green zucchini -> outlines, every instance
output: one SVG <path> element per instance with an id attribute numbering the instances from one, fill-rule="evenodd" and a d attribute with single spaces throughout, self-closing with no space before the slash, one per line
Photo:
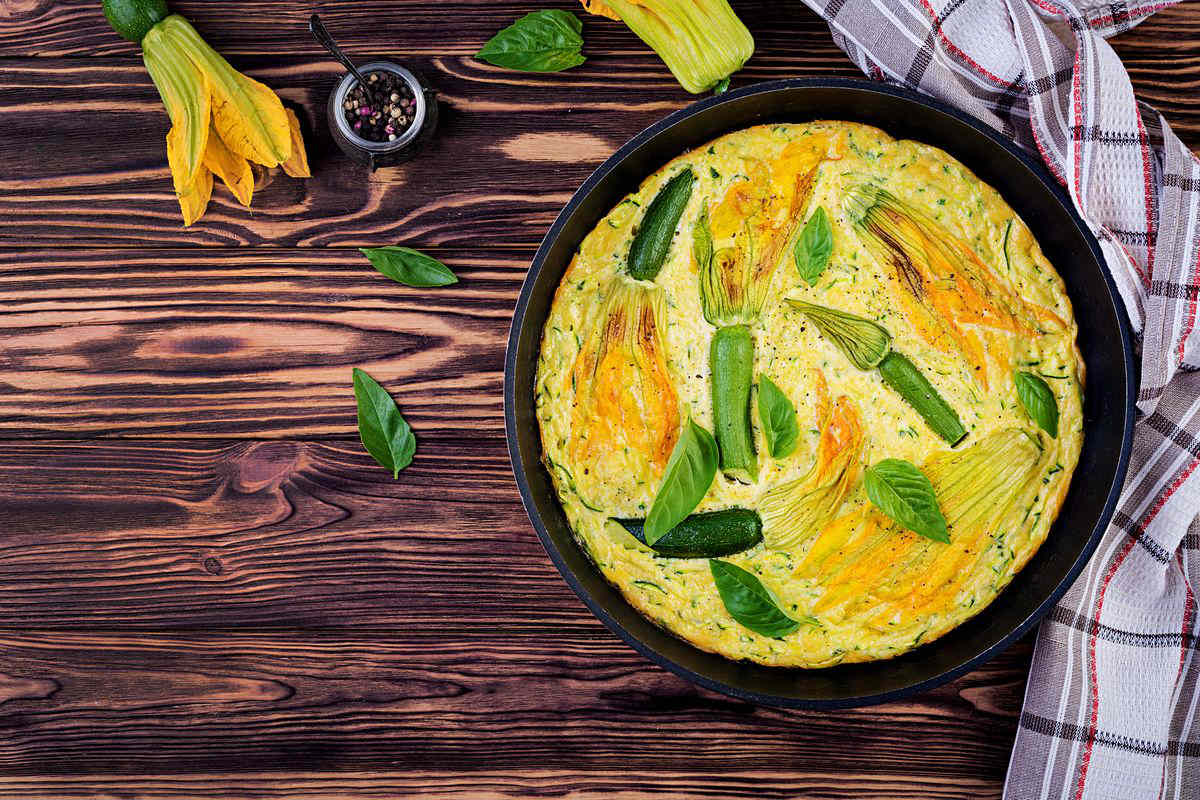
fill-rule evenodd
<path id="1" fill-rule="evenodd" d="M 102 7 L 106 18 L 114 30 L 124 38 L 139 44 L 151 28 L 168 16 L 166 0 L 103 0 Z"/>
<path id="2" fill-rule="evenodd" d="M 688 166 L 664 184 L 646 210 L 629 250 L 627 266 L 628 274 L 635 279 L 652 281 L 656 278 L 666 259 L 677 227 L 690 198 L 695 178 L 693 171 Z"/>
<path id="3" fill-rule="evenodd" d="M 720 452 L 720 468 L 728 475 L 742 482 L 751 482 L 757 477 L 757 463 L 751 419 L 750 402 L 751 387 L 753 380 L 754 342 L 750 329 L 742 324 L 718 328 L 711 342 L 710 355 L 714 425 L 714 433 Z"/>
<path id="4" fill-rule="evenodd" d="M 815 305 L 785 297 L 788 304 L 803 311 L 825 337 L 834 342 L 847 358 L 861 370 L 878 369 L 885 383 L 904 398 L 922 417 L 933 431 L 953 446 L 960 442 L 967 434 L 958 416 L 916 366 L 905 356 L 891 349 L 891 337 L 887 330 L 873 321 L 835 309 Z"/>
<path id="5" fill-rule="evenodd" d="M 916 366 L 905 356 L 892 350 L 878 365 L 878 369 L 886 384 L 903 397 L 922 417 L 932 430 L 952 446 L 957 444 L 968 434 L 958 416 Z"/>
<path id="6" fill-rule="evenodd" d="M 656 541 L 652 547 L 655 552 L 663 556 L 683 558 L 705 558 L 731 555 L 748 549 L 762 540 L 762 522 L 757 512 L 747 509 L 737 508 L 690 515 Z M 628 519 L 617 519 L 618 523 L 644 544 L 644 520 Z"/>

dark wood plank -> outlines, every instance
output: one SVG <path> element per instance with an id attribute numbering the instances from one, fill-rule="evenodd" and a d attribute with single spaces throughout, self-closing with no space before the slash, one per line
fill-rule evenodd
<path id="1" fill-rule="evenodd" d="M 0 443 L 0 728 L 0 791 L 31 797 L 90 796 L 122 774 L 138 796 L 367 796 L 391 790 L 403 796 L 528 796 L 535 792 L 587 798 L 620 788 L 645 796 L 700 797 L 717 785 L 726 797 L 785 796 L 797 790 L 858 797 L 997 797 L 1029 654 L 1025 644 L 955 684 L 905 703 L 830 715 L 756 709 L 697 689 L 653 666 L 604 630 L 554 573 L 516 502 L 501 438 L 428 439 L 399 482 L 374 466 L 356 442 L 46 441 Z M 302 773 L 265 777 L 285 765 Z M 730 746 L 710 747 L 714 730 Z"/>
<path id="2" fill-rule="evenodd" d="M 380 276 L 357 250 L 200 248 L 165 250 L 68 248 L 0 250 L 0 336 L 4 341 L 0 382 L 0 438 L 124 436 L 292 437 L 354 436 L 356 427 L 350 368 L 360 366 L 393 391 L 408 419 L 424 433 L 447 434 L 502 427 L 503 360 L 512 308 L 527 265 L 522 257 L 502 250 L 432 246 L 426 251 L 445 260 L 462 278 L 458 285 L 432 290 L 407 288 Z"/>
<path id="3" fill-rule="evenodd" d="M 323 52 L 307 32 L 308 15 L 318 10 L 336 39 L 351 51 L 370 55 L 403 56 L 471 56 L 498 30 L 527 12 L 550 7 L 574 11 L 584 22 L 585 56 L 616 64 L 647 49 L 623 24 L 583 12 L 578 0 L 368 0 L 323 2 L 301 5 L 283 0 L 240 0 L 233 15 L 209 0 L 179 0 L 170 7 L 189 18 L 215 47 L 229 55 L 278 54 L 316 55 Z M 98 4 L 87 0 L 62 0 L 52 3 L 35 0 L 10 0 L 0 38 L 0 57 L 84 57 L 137 54 L 136 46 L 119 38 L 106 24 Z M 780 3 L 769 0 L 732 0 L 732 5 L 754 34 L 760 55 L 789 53 L 799 34 L 821 49 L 806 48 L 805 57 L 827 59 L 839 52 L 828 37 L 828 29 L 815 14 L 800 3 Z"/>
<path id="4" fill-rule="evenodd" d="M 356 443 L 119 441 L 9 442 L 0 446 L 0 674 L 0 790 L 28 797 L 87 797 L 108 787 L 137 786 L 136 796 L 370 796 L 391 791 L 403 796 L 527 796 L 536 792 L 586 798 L 621 788 L 644 796 L 699 797 L 719 786 L 727 797 L 786 796 L 797 790 L 858 797 L 997 797 L 1029 653 L 1025 644 L 951 686 L 905 703 L 832 715 L 758 709 L 705 692 L 654 667 L 602 628 L 569 591 L 545 558 L 514 497 L 501 439 L 440 440 L 423 438 L 415 464 L 396 482 L 372 464 Z M 711 732 L 730 745 L 712 749 Z M 284 764 L 302 774 L 274 774 Z"/>
<path id="5" fill-rule="evenodd" d="M 135 796 L 141 800 L 194 800 L 198 797 L 226 800 L 309 800 L 425 798 L 468 798 L 472 800 L 499 800 L 550 797 L 571 800 L 608 800 L 614 797 L 669 798 L 673 800 L 711 800 L 714 796 L 771 800 L 792 800 L 796 798 L 852 798 L 856 800 L 992 800 L 1000 797 L 999 781 L 978 777 L 978 773 L 960 776 L 928 775 L 919 779 L 862 772 L 847 774 L 816 769 L 803 773 L 733 771 L 717 773 L 661 772 L 637 775 L 619 771 L 597 772 L 539 767 L 513 772 L 487 770 L 465 773 L 436 773 L 427 770 L 315 773 L 293 772 L 187 774 L 0 779 L 0 788 L 22 798 L 53 800 L 82 798 Z M 136 795 L 129 795 L 130 786 L 137 786 Z"/>
<path id="6" fill-rule="evenodd" d="M 148 246 L 263 243 L 295 245 L 346 246 L 408 240 L 532 250 L 563 203 L 592 169 L 622 142 L 669 111 L 690 103 L 657 59 L 614 22 L 594 23 L 604 34 L 593 59 L 579 69 L 557 75 L 532 75 L 501 70 L 472 60 L 460 20 L 473 32 L 486 20 L 491 31 L 519 9 L 516 5 L 490 13 L 414 12 L 423 22 L 411 35 L 429 37 L 425 47 L 408 51 L 442 91 L 447 111 L 439 143 L 418 162 L 370 176 L 337 153 L 318 114 L 338 71 L 300 31 L 287 35 L 275 11 L 286 4 L 260 2 L 249 9 L 247 25 L 213 15 L 218 44 L 258 43 L 237 63 L 306 111 L 315 177 L 307 182 L 270 175 L 251 212 L 238 208 L 221 188 L 209 214 L 193 229 L 182 230 L 164 163 L 165 114 L 137 56 L 126 44 L 115 55 L 92 58 L 11 58 L 0 75 L 0 150 L 9 155 L 0 182 L 0 242 L 134 243 Z M 1121 46 L 1145 100 L 1160 105 L 1188 142 L 1200 141 L 1200 108 L 1189 102 L 1200 74 L 1200 24 L 1194 12 L 1172 10 L 1129 33 Z M 746 14 L 760 40 L 760 53 L 737 78 L 739 84 L 787 76 L 857 75 L 809 11 L 797 5 L 761 3 Z M 94 4 L 34 5 L 28 25 L 66 36 L 96 36 Z M 270 41 L 302 41 L 283 55 L 265 55 Z M 344 12 L 347 23 L 363 18 L 357 4 Z M 95 142 L 119 142 L 120 146 L 96 147 Z M 387 14 L 415 10 L 411 4 Z"/>
<path id="7" fill-rule="evenodd" d="M 225 189 L 217 188 L 207 215 L 191 229 L 182 229 L 164 159 L 167 120 L 139 62 L 116 59 L 91 59 L 74 65 L 35 60 L 7 62 L 0 78 L 0 150 L 9 157 L 0 178 L 0 243 L 24 244 L 30 241 L 76 245 L 99 242 L 150 246 L 267 243 L 323 247 L 409 242 L 532 247 L 591 166 L 619 144 L 620 138 L 569 128 L 562 114 L 549 130 L 524 115 L 514 115 L 513 130 L 497 132 L 489 102 L 476 112 L 467 111 L 472 99 L 448 97 L 443 137 L 418 163 L 369 175 L 364 168 L 348 162 L 333 145 L 322 121 L 308 138 L 314 178 L 302 182 L 272 170 L 260 180 L 252 212 L 239 207 Z M 308 127 L 336 73 L 328 64 L 264 57 L 259 62 L 273 65 L 257 73 L 302 108 Z M 79 90 L 107 96 L 88 112 L 86 126 L 78 113 L 55 109 L 65 94 Z M 629 114 L 630 132 L 649 123 L 665 109 L 652 103 L 651 108 Z M 551 131 L 565 134 L 557 148 L 544 154 L 537 135 Z M 504 96 L 510 112 L 528 101 L 529 88 Z M 573 164 L 580 145 L 592 150 L 592 163 Z M 546 178 L 531 186 L 527 170 L 536 166 Z M 95 147 L 96 141 L 120 141 L 120 147 Z M 484 158 L 490 169 L 478 169 Z"/>
<path id="8" fill-rule="evenodd" d="M 552 570 L 515 502 L 500 440 L 423 440 L 416 461 L 397 483 L 373 465 L 355 443 L 153 443 L 149 441 L 36 441 L 0 445 L 0 530 L 6 530 L 0 574 L 0 789 L 22 796 L 88 796 L 107 787 L 138 786 L 137 796 L 284 796 L 396 793 L 403 796 L 592 796 L 620 788 L 646 796 L 701 796 L 719 785 L 725 796 L 784 796 L 797 790 L 895 798 L 997 796 L 1029 652 L 1022 644 L 975 674 L 910 702 L 830 716 L 760 709 L 704 692 L 648 663 L 602 628 Z M 264 778 L 285 764 L 301 772 Z M 912 769 L 917 757 L 938 768 Z M 729 745 L 712 748 L 713 732 Z"/>
<path id="9" fill-rule="evenodd" d="M 170 6 L 193 21 L 210 43 L 229 56 L 265 54 L 312 55 L 323 53 L 306 32 L 307 16 L 317 9 L 340 43 L 358 54 L 387 56 L 470 56 L 499 29 L 521 15 L 540 8 L 554 7 L 575 11 L 584 22 L 585 55 L 615 64 L 644 52 L 645 46 L 621 24 L 581 12 L 577 0 L 487 0 L 362 0 L 314 3 L 302 7 L 284 0 L 240 0 L 233 15 L 208 0 L 179 0 Z M 115 35 L 103 18 L 98 3 L 87 0 L 62 0 L 52 3 L 35 0 L 10 0 L 4 11 L 5 24 L 0 30 L 0 57 L 81 57 L 137 55 L 136 47 Z M 755 37 L 757 60 L 820 60 L 835 68 L 846 60 L 830 39 L 827 26 L 802 3 L 771 0 L 730 0 Z M 1147 67 L 1145 85 L 1170 85 L 1189 80 L 1153 61 L 1171 56 L 1173 65 L 1194 64 L 1200 42 L 1200 13 L 1188 2 L 1162 9 L 1137 27 L 1112 39 L 1123 60 Z"/>
<path id="10" fill-rule="evenodd" d="M 546 621 L 518 631 L 462 622 L 454 638 L 410 627 L 351 636 L 327 633 L 80 634 L 0 632 L 0 726 L 0 790 L 27 796 L 82 796 L 104 785 L 81 787 L 76 775 L 122 776 L 149 796 L 251 796 L 300 796 L 353 789 L 356 795 L 391 790 L 398 796 L 597 796 L 605 791 L 664 797 L 783 797 L 806 791 L 822 797 L 957 798 L 998 797 L 1030 646 L 1020 644 L 980 671 L 912 701 L 834 714 L 762 709 L 713 694 L 653 667 L 594 623 L 566 632 Z M 264 778 L 284 764 L 298 767 L 299 775 L 277 775 L 274 788 Z"/>
<path id="11" fill-rule="evenodd" d="M 386 626 L 444 630 L 461 628 L 464 609 L 472 609 L 468 623 L 475 626 L 590 625 L 590 615 L 557 575 L 532 531 L 513 485 L 502 435 L 445 440 L 421 434 L 415 464 L 396 481 L 371 461 L 357 441 L 316 443 L 302 442 L 137 441 L 15 442 L 0 445 L 0 624 L 41 629 L 118 625 L 125 629 L 289 628 Z"/>
<path id="12" fill-rule="evenodd" d="M 167 118 L 139 60 L 112 57 L 85 60 L 14 59 L 0 72 L 0 151 L 13 154 L 0 178 L 0 242 L 122 243 L 148 246 L 264 243 L 307 246 L 357 246 L 415 240 L 480 247 L 517 247 L 530 254 L 559 210 L 591 171 L 630 136 L 689 101 L 650 54 L 619 70 L 599 64 L 572 73 L 532 75 L 502 71 L 468 58 L 450 57 L 418 64 L 439 86 L 445 111 L 438 141 L 415 163 L 370 174 L 337 151 L 325 127 L 322 104 L 339 71 L 325 59 L 260 56 L 243 60 L 249 71 L 275 88 L 305 115 L 314 178 L 302 182 L 271 171 L 261 183 L 251 212 L 237 205 L 220 186 L 208 214 L 191 229 L 182 229 L 165 164 Z M 64 108 L 63 97 L 91 94 L 85 126 L 76 100 Z M 746 75 L 747 82 L 778 76 L 768 64 Z M 95 148 L 95 141 L 121 141 L 121 147 Z M 812 61 L 809 73 L 827 72 Z M 847 62 L 840 73 L 853 74 Z"/>

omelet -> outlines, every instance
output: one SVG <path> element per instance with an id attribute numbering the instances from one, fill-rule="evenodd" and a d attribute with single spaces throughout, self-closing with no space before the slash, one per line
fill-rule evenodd
<path id="1" fill-rule="evenodd" d="M 701 649 L 766 665 L 809 668 L 890 658 L 937 639 L 990 604 L 1043 543 L 1067 492 L 1082 447 L 1082 367 L 1075 320 L 1063 284 L 1026 225 L 995 191 L 941 150 L 853 122 L 820 121 L 752 127 L 726 135 L 672 160 L 614 207 L 583 240 L 558 289 L 544 328 L 535 387 L 544 461 L 575 537 L 604 576 L 645 616 Z M 623 520 L 647 518 L 679 441 L 690 423 L 719 435 L 722 465 L 694 513 L 746 508 L 761 520 L 761 540 L 721 559 L 755 577 L 779 613 L 804 623 L 785 633 L 759 632 L 738 621 L 723 600 L 707 558 L 665 556 L 633 535 Z M 857 364 L 804 309 L 817 306 L 873 322 L 951 409 L 966 436 L 948 436 L 869 364 Z M 872 501 L 866 486 L 868 469 L 886 459 L 914 464 L 933 488 L 949 541 L 922 536 Z M 748 343 L 753 373 L 747 441 L 733 444 L 729 421 L 714 418 L 713 341 L 731 327 Z M 680 173 L 690 171 L 690 194 L 681 195 L 678 223 L 662 238 L 661 267 L 652 281 L 631 277 L 629 263 L 641 230 L 675 221 L 653 207 Z M 778 448 L 755 408 L 766 377 L 795 409 L 794 440 Z M 1056 415 L 1053 429 L 1031 411 L 1018 386 L 1024 374 L 1041 386 Z M 800 251 L 814 248 L 809 224 L 820 211 L 829 225 L 817 275 Z"/>

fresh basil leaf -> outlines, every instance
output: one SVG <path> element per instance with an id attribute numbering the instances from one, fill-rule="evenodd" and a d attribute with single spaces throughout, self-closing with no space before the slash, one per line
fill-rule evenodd
<path id="1" fill-rule="evenodd" d="M 700 503 L 707 493 L 715 477 L 718 465 L 718 448 L 712 434 L 689 419 L 676 444 L 665 470 L 664 477 L 647 517 L 644 529 L 646 544 L 652 546 L 661 537 L 685 519 Z"/>
<path id="2" fill-rule="evenodd" d="M 1013 376 L 1020 401 L 1028 414 L 1038 426 L 1052 437 L 1057 439 L 1059 419 L 1059 412 L 1055 395 L 1047 382 L 1037 375 L 1027 372 L 1018 372 Z"/>
<path id="3" fill-rule="evenodd" d="M 819 626 L 819 622 L 810 616 L 798 621 L 785 615 L 767 589 L 755 575 L 731 563 L 710 558 L 709 565 L 718 592 L 726 609 L 737 622 L 758 634 L 774 638 L 780 638 L 797 630 L 804 624 Z"/>
<path id="4" fill-rule="evenodd" d="M 557 72 L 582 64 L 586 60 L 580 53 L 583 43 L 581 35 L 582 23 L 573 13 L 557 9 L 548 9 L 529 13 L 498 33 L 476 54 L 477 58 L 497 66 L 518 70 L 536 72 Z"/>
<path id="5" fill-rule="evenodd" d="M 794 247 L 794 257 L 797 268 L 801 276 L 810 286 L 814 286 L 829 263 L 833 246 L 833 231 L 824 207 L 818 207 L 804 227 Z"/>
<path id="6" fill-rule="evenodd" d="M 360 248 L 360 252 L 366 256 L 378 272 L 403 285 L 420 288 L 445 286 L 457 283 L 458 279 L 452 271 L 439 261 L 411 248 L 396 246 L 390 246 L 379 248 Z"/>
<path id="7" fill-rule="evenodd" d="M 719 95 L 723 94 L 729 89 L 731 77 L 727 76 L 717 83 L 713 89 L 713 95 Z"/>
<path id="8" fill-rule="evenodd" d="M 946 543 L 950 541 L 946 522 L 938 505 L 934 489 L 928 478 L 912 463 L 899 459 L 886 459 L 870 467 L 865 473 L 865 487 L 871 503 L 887 516 L 905 528 L 935 541 Z"/>
<path id="9" fill-rule="evenodd" d="M 782 390 L 765 375 L 760 375 L 758 385 L 758 411 L 771 457 L 779 460 L 791 454 L 796 446 L 799 432 L 796 412 L 793 404 Z"/>
<path id="10" fill-rule="evenodd" d="M 387 391 L 364 371 L 355 367 L 353 371 L 353 382 L 357 405 L 357 417 L 360 438 L 365 448 L 380 465 L 392 471 L 394 478 L 398 478 L 398 473 L 412 462 L 416 446 L 416 439 L 411 429 Z"/>

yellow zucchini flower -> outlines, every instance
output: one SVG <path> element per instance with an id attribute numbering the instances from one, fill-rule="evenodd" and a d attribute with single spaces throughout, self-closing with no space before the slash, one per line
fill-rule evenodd
<path id="1" fill-rule="evenodd" d="M 710 89 L 741 68 L 754 52 L 754 42 L 750 33 L 725 0 L 580 0 L 588 12 L 623 22 L 659 55 L 685 90 L 694 94 Z"/>
<path id="2" fill-rule="evenodd" d="M 254 182 L 250 161 L 268 167 L 280 166 L 292 177 L 311 177 L 296 114 L 285 108 L 272 89 L 236 71 L 221 55 L 211 48 L 184 17 L 167 13 L 162 0 L 104 0 L 105 13 L 113 27 L 125 37 L 141 43 L 145 65 L 161 96 L 173 126 L 167 134 L 167 156 L 186 227 L 202 217 L 211 196 L 214 174 L 221 178 L 241 204 L 250 206 Z"/>
<path id="3" fill-rule="evenodd" d="M 569 450 L 574 463 L 590 465 L 585 475 L 576 475 L 581 493 L 595 503 L 611 503 L 613 499 L 597 497 L 597 492 L 614 492 L 627 496 L 645 494 L 657 486 L 677 440 L 681 424 L 680 405 L 658 326 L 664 312 L 662 290 L 617 275 L 608 287 L 604 305 L 566 380 L 574 394 Z"/>
<path id="4" fill-rule="evenodd" d="M 864 432 L 858 408 L 848 396 L 839 396 L 831 406 L 826 380 L 820 370 L 813 369 L 817 398 L 817 422 L 821 430 L 813 466 L 805 476 L 773 487 L 764 494 L 759 506 L 766 546 L 775 550 L 792 551 L 798 549 L 802 543 L 822 532 L 835 517 L 857 479 L 859 469 L 858 458 L 862 448 Z M 816 553 L 810 550 L 802 566 L 806 567 L 816 560 Z"/>
<path id="5" fill-rule="evenodd" d="M 1019 428 L 997 430 L 963 450 L 937 452 L 920 467 L 934 486 L 952 541 L 942 544 L 903 529 L 866 504 L 826 524 L 795 571 L 796 576 L 820 581 L 824 591 L 812 610 L 835 619 L 867 614 L 869 625 L 893 633 L 919 623 L 927 614 L 950 611 L 982 561 L 1015 558 L 1011 543 L 1022 541 L 1037 521 L 1029 515 L 1030 505 L 1043 487 L 1042 477 L 1047 463 L 1042 442 Z M 996 575 L 1010 574 L 1000 569 Z"/>
<path id="6" fill-rule="evenodd" d="M 1060 330 L 1062 325 L 1050 312 L 1031 306 L 979 257 L 969 244 L 919 210 L 879 187 L 863 184 L 847 194 L 843 206 L 871 252 L 886 267 L 891 293 L 926 342 L 951 356 L 960 352 L 985 390 L 989 384 L 989 360 L 1005 367 L 1011 360 L 1011 338 L 1028 338 L 1043 327 Z"/>
<path id="7" fill-rule="evenodd" d="M 693 238 L 693 258 L 699 278 L 702 304 L 706 319 L 713 325 L 751 324 L 757 319 L 766 300 L 773 276 L 785 246 L 800 223 L 814 188 L 819 166 L 828 154 L 828 139 L 815 135 L 789 143 L 775 160 L 766 162 L 753 158 L 744 159 L 741 166 L 747 177 L 734 180 L 723 198 L 710 209 L 705 202 Z"/>

